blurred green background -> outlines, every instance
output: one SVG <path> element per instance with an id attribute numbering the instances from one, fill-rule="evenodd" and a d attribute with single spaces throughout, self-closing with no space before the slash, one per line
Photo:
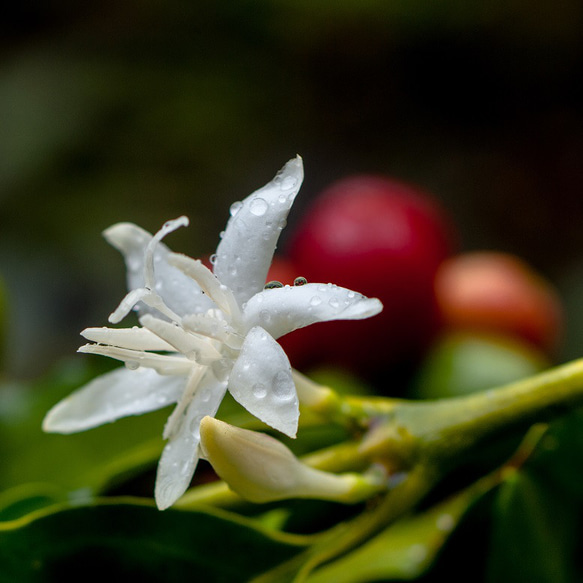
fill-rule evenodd
<path id="1" fill-rule="evenodd" d="M 305 159 L 306 181 L 289 220 L 290 230 L 310 198 L 331 181 L 353 172 L 387 173 L 417 183 L 436 194 L 458 225 L 461 249 L 499 249 L 519 254 L 559 286 L 569 314 L 563 359 L 583 355 L 583 4 L 578 0 L 483 0 L 333 0 L 165 1 L 89 2 L 24 0 L 4 7 L 0 26 L 0 276 L 5 282 L 10 308 L 6 371 L 13 376 L 32 377 L 46 370 L 57 357 L 73 354 L 80 342 L 79 331 L 89 325 L 102 325 L 125 291 L 122 259 L 101 239 L 100 232 L 112 223 L 128 219 L 154 231 L 166 220 L 187 213 L 192 227 L 172 235 L 171 246 L 194 256 L 213 253 L 231 205 L 268 181 L 286 160 L 298 153 Z"/>

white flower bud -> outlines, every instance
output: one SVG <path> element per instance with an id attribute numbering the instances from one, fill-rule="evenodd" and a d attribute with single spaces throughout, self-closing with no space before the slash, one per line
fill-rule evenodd
<path id="1" fill-rule="evenodd" d="M 382 480 L 376 479 L 372 481 L 361 474 L 333 474 L 315 469 L 303 463 L 282 443 L 268 435 L 235 427 L 208 416 L 200 422 L 201 446 L 204 457 L 210 462 L 217 473 L 238 495 L 252 502 L 262 503 L 291 498 L 310 498 L 331 500 L 350 503 L 359 501 L 369 496 L 383 487 Z"/>

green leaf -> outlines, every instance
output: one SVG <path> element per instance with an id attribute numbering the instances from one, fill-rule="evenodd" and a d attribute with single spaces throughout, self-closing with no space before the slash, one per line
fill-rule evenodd
<path id="1" fill-rule="evenodd" d="M 8 490 L 0 494 L 0 522 L 11 521 L 31 513 L 42 508 L 52 505 L 65 499 L 65 495 L 60 489 L 48 484 L 26 484 Z"/>
<path id="2" fill-rule="evenodd" d="M 75 507 L 60 505 L 11 522 L 0 524 L 0 580 L 27 583 L 68 580 L 72 577 L 120 581 L 130 577 L 140 583 L 191 580 L 213 582 L 245 581 L 298 553 L 305 546 L 300 537 L 272 533 L 254 526 L 252 522 L 225 513 L 197 511 L 187 512 L 172 510 L 161 512 L 148 503 L 137 503 L 128 499 L 115 502 L 106 502 L 90 506 Z"/>
<path id="3" fill-rule="evenodd" d="M 531 472 L 524 470 L 511 474 L 500 488 L 495 505 L 487 580 L 492 583 L 566 583 L 578 580 L 574 578 L 575 536 L 578 527 L 580 504 L 575 504 L 572 499 L 557 495 L 556 489 Z"/>
<path id="4" fill-rule="evenodd" d="M 541 441 L 528 463 L 528 467 L 539 475 L 544 477 L 547 483 L 552 484 L 555 494 L 562 497 L 569 496 L 583 501 L 583 481 L 581 477 L 583 473 L 583 411 L 579 410 L 571 413 L 553 422 Z"/>
<path id="5" fill-rule="evenodd" d="M 308 583 L 361 583 L 383 579 L 413 580 L 426 572 L 431 566 L 452 532 L 466 513 L 480 497 L 497 484 L 499 478 L 493 473 L 459 493 L 421 513 L 401 519 L 352 552 L 315 572 L 308 579 Z"/>

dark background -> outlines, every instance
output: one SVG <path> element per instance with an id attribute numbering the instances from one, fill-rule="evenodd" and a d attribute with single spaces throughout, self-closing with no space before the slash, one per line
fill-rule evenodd
<path id="1" fill-rule="evenodd" d="M 171 247 L 194 256 L 213 253 L 231 205 L 268 181 L 286 160 L 298 153 L 304 157 L 306 181 L 289 220 L 289 232 L 312 196 L 331 181 L 353 172 L 385 173 L 420 184 L 440 198 L 459 227 L 461 250 L 496 249 L 519 254 L 559 287 L 568 313 L 567 336 L 561 359 L 583 355 L 583 5 L 580 1 L 362 0 L 311 1 L 305 0 L 196 1 L 160 0 L 83 2 L 26 0 L 5 5 L 0 16 L 0 273 L 8 295 L 7 373 L 27 377 L 42 373 L 56 358 L 72 354 L 81 341 L 77 333 L 86 326 L 102 325 L 125 292 L 122 260 L 99 235 L 109 224 L 128 219 L 154 232 L 167 219 L 187 213 L 192 226 L 172 235 Z"/>

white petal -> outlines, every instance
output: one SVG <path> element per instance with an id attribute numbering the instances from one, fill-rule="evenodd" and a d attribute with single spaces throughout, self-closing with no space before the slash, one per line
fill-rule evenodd
<path id="1" fill-rule="evenodd" d="M 183 416 L 181 424 L 171 437 L 162 454 L 158 467 L 155 490 L 155 497 L 158 508 L 162 510 L 172 505 L 185 492 L 189 485 L 199 460 L 200 422 L 206 415 L 214 416 L 217 411 L 226 391 L 226 383 L 217 381 L 209 370 L 200 384 L 194 396 Z"/>
<path id="2" fill-rule="evenodd" d="M 136 306 L 139 302 L 152 295 L 151 290 L 141 287 L 129 291 L 116 308 L 108 317 L 109 323 L 116 324 L 122 321 Z M 144 309 L 147 309 L 146 305 L 142 304 Z"/>
<path id="3" fill-rule="evenodd" d="M 187 376 L 162 376 L 150 369 L 129 370 L 123 367 L 98 377 L 53 407 L 46 416 L 43 423 L 43 429 L 48 432 L 65 433 L 72 433 L 89 429 L 125 416 L 135 415 L 161 408 L 177 401 L 184 390 L 187 380 Z"/>
<path id="4" fill-rule="evenodd" d="M 240 306 L 263 288 L 281 230 L 284 228 L 287 216 L 303 180 L 303 164 L 299 156 L 287 163 L 270 183 L 250 195 L 241 203 L 235 203 L 231 208 L 232 215 L 227 224 L 224 235 L 218 246 L 214 268 L 214 272 L 222 283 L 231 288 Z"/>
<path id="5" fill-rule="evenodd" d="M 170 250 L 162 243 L 158 243 L 154 255 L 154 264 L 156 284 L 155 290 L 171 310 L 182 316 L 187 314 L 203 312 L 214 306 L 211 300 L 203 294 L 199 286 L 190 278 L 186 276 L 179 270 L 168 264 L 167 260 Z M 146 248 L 153 236 L 143 229 L 131 223 L 118 223 L 105 230 L 103 234 L 107 241 L 124 255 L 127 268 L 127 274 L 128 290 L 132 290 L 144 287 L 144 263 Z M 153 313 L 157 315 L 157 311 L 140 303 L 139 305 L 140 313 Z"/>
<path id="6" fill-rule="evenodd" d="M 187 276 L 193 279 L 202 290 L 223 312 L 237 318 L 241 317 L 239 307 L 230 289 L 221 283 L 217 277 L 200 260 L 196 260 L 182 254 L 175 253 L 171 253 L 168 258 L 169 264 L 175 267 Z"/>
<path id="7" fill-rule="evenodd" d="M 145 315 L 140 319 L 140 323 L 173 347 L 177 351 L 188 358 L 202 364 L 208 364 L 221 358 L 221 354 L 215 347 L 212 341 L 207 338 L 190 334 L 183 329 L 178 325 L 161 320 L 150 315 Z"/>
<path id="8" fill-rule="evenodd" d="M 367 318 L 378 314 L 382 309 L 382 303 L 377 298 L 368 298 L 356 292 L 330 284 L 313 284 L 298 286 L 286 286 L 282 288 L 267 289 L 257 294 L 248 301 L 243 313 L 243 322 L 246 329 L 259 325 L 269 332 L 274 338 L 278 338 L 296 329 L 318 322 L 337 320 L 350 320 Z"/>
<path id="9" fill-rule="evenodd" d="M 263 328 L 255 327 L 248 333 L 242 346 L 240 354 L 232 370 L 229 381 L 229 390 L 235 399 L 251 413 L 267 424 L 291 437 L 296 437 L 299 414 L 299 404 L 289 361 L 281 346 Z"/>
<path id="10" fill-rule="evenodd" d="M 162 375 L 188 375 L 195 364 L 186 358 L 179 356 L 164 355 L 142 351 L 138 351 L 112 346 L 96 344 L 88 344 L 80 347 L 77 352 L 92 354 L 98 354 L 119 360 L 126 363 L 127 367 L 135 370 L 139 367 L 143 367 L 152 369 Z"/>
<path id="11" fill-rule="evenodd" d="M 186 316 L 182 320 L 182 325 L 185 330 L 210 338 L 223 342 L 227 341 L 233 332 L 228 323 L 224 320 L 205 314 L 195 314 Z"/>
<path id="12" fill-rule="evenodd" d="M 174 351 L 173 347 L 146 328 L 141 328 L 137 327 L 116 329 L 104 327 L 98 327 L 96 328 L 88 328 L 82 331 L 81 335 L 88 340 L 101 344 L 106 344 L 123 348 L 137 350 L 168 351 Z"/>

